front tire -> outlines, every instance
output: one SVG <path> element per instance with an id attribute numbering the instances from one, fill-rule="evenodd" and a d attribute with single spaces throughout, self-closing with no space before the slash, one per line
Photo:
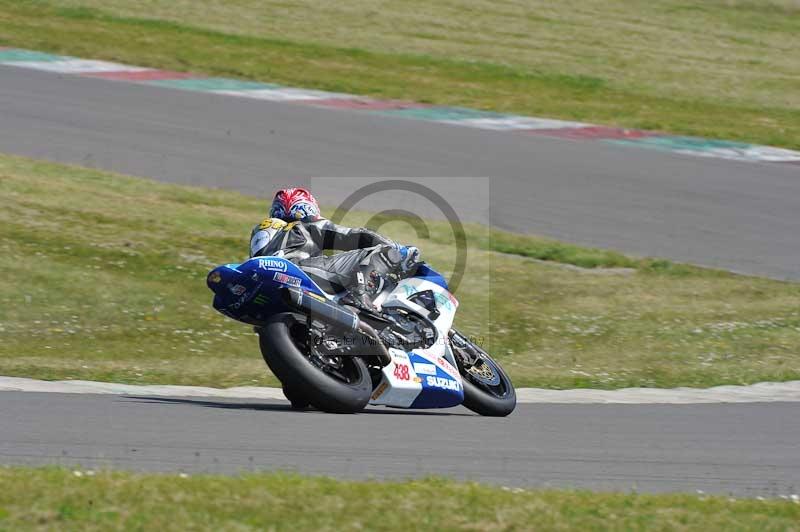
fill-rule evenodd
<path id="1" fill-rule="evenodd" d="M 266 325 L 259 329 L 259 338 L 262 355 L 270 368 L 290 393 L 286 395 L 294 406 L 295 401 L 289 395 L 298 399 L 298 404 L 304 400 L 320 410 L 335 413 L 354 413 L 363 410 L 370 398 L 372 387 L 367 365 L 359 357 L 347 356 L 338 357 L 335 367 L 326 364 L 326 359 L 316 356 L 315 349 L 308 341 L 308 322 L 305 315 L 290 313 L 275 315 Z"/>
<path id="2" fill-rule="evenodd" d="M 467 408 L 483 416 L 496 417 L 506 417 L 514 411 L 516 404 L 516 396 L 513 387 L 507 397 L 499 398 L 489 394 L 485 391 L 464 378 L 462 383 L 464 390 L 464 400 L 462 404 Z"/>
<path id="3" fill-rule="evenodd" d="M 451 334 L 451 344 L 463 382 L 464 395 L 463 406 L 483 416 L 504 417 L 513 412 L 516 406 L 516 395 L 512 382 L 505 372 L 489 354 L 481 348 L 459 333 Z"/>

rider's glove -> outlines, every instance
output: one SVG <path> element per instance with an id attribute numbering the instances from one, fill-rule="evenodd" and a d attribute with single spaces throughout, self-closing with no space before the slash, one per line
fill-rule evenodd
<path id="1" fill-rule="evenodd" d="M 418 248 L 413 246 L 406 246 L 398 245 L 397 248 L 401 256 L 400 268 L 404 272 L 406 272 L 419 263 L 420 252 Z"/>

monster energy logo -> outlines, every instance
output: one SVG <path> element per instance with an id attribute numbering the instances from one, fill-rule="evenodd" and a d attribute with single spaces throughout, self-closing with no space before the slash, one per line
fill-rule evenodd
<path id="1" fill-rule="evenodd" d="M 269 301 L 268 297 L 262 294 L 258 294 L 254 299 L 253 302 L 258 305 L 263 305 Z"/>

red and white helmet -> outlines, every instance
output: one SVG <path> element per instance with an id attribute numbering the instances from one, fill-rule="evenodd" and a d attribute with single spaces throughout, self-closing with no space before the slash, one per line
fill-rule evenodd
<path id="1" fill-rule="evenodd" d="M 278 191 L 275 195 L 268 215 L 272 218 L 279 218 L 288 222 L 297 221 L 314 221 L 320 218 L 320 211 L 318 203 L 312 194 L 307 190 L 303 188 L 286 188 Z"/>

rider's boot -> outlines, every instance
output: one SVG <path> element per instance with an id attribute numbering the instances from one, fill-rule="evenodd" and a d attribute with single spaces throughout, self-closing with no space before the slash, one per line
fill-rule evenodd
<path id="1" fill-rule="evenodd" d="M 375 311 L 376 309 L 370 296 L 370 292 L 368 289 L 364 274 L 359 270 L 356 274 L 356 282 L 349 288 L 348 292 L 341 300 L 342 303 L 354 306 L 362 310 L 371 311 Z"/>
<path id="2" fill-rule="evenodd" d="M 342 299 L 343 303 L 352 305 L 363 310 L 376 311 L 373 300 L 383 289 L 388 277 L 397 280 L 413 274 L 415 267 L 418 263 L 419 252 L 417 248 L 409 247 L 398 248 L 393 246 L 385 246 L 382 250 L 371 255 L 355 272 L 346 296 Z"/>

